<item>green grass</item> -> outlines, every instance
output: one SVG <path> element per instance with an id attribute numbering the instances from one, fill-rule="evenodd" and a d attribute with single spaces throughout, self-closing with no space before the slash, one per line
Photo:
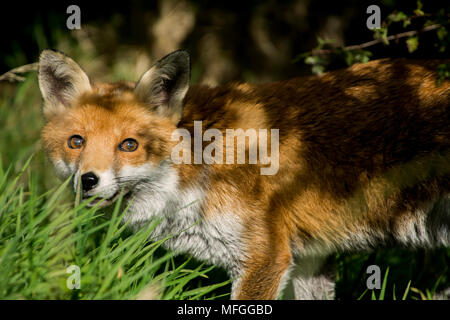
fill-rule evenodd
<path id="1" fill-rule="evenodd" d="M 156 221 L 150 222 L 147 226 L 132 234 L 127 230 L 127 225 L 121 223 L 122 217 L 126 210 L 120 210 L 120 199 L 110 215 L 85 206 L 86 202 L 74 207 L 69 203 L 63 204 L 58 200 L 67 187 L 69 180 L 58 187 L 41 194 L 37 190 L 35 181 L 29 176 L 27 185 L 21 184 L 22 175 L 31 175 L 28 161 L 17 175 L 11 174 L 11 165 L 7 170 L 0 166 L 0 273 L 0 298 L 5 299 L 134 299 L 146 294 L 155 299 L 198 299 L 215 297 L 213 295 L 205 296 L 216 289 L 228 284 L 227 281 L 197 288 L 189 288 L 190 281 L 200 277 L 206 277 L 213 267 L 205 267 L 201 264 L 193 268 L 188 268 L 189 260 L 175 266 L 173 255 L 169 252 L 159 252 L 160 247 L 164 239 L 151 242 L 151 232 L 156 225 Z M 67 282 L 71 283 L 72 273 L 67 273 L 69 266 L 77 266 L 80 271 L 81 288 L 73 290 L 68 287 Z"/>
<path id="2" fill-rule="evenodd" d="M 432 250 L 407 250 L 399 248 L 386 248 L 377 250 L 370 254 L 364 253 L 346 253 L 337 255 L 337 296 L 341 299 L 374 300 L 430 300 L 438 298 L 440 292 L 450 286 L 450 274 L 449 270 L 450 250 L 445 248 L 439 248 Z M 381 289 L 368 290 L 366 284 L 366 280 L 371 275 L 366 272 L 368 265 L 378 265 L 381 270 Z"/>

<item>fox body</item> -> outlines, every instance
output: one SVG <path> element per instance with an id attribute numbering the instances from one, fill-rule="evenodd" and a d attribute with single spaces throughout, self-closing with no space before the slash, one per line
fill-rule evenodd
<path id="1" fill-rule="evenodd" d="M 147 71 L 137 83 L 91 84 L 87 76 L 73 60 L 58 52 L 46 50 L 40 56 L 39 82 L 44 101 L 45 126 L 42 135 L 43 145 L 61 178 L 74 177 L 74 190 L 81 189 L 84 199 L 96 195 L 102 200 L 99 206 L 109 206 L 122 193 L 130 206 L 125 219 L 136 229 L 152 218 L 162 218 L 155 231 L 155 236 L 173 235 L 164 244 L 172 250 L 189 253 L 199 259 L 224 267 L 233 279 L 232 299 L 275 299 L 285 287 L 298 299 L 332 298 L 334 290 L 333 273 L 325 263 L 328 256 L 343 250 L 365 250 L 394 243 L 410 247 L 448 245 L 450 240 L 450 82 L 444 81 L 437 87 L 435 71 L 440 61 L 379 60 L 328 73 L 320 77 L 309 77 L 259 85 L 237 84 L 215 87 L 189 86 L 189 55 L 183 51 L 177 51 L 163 58 Z M 274 175 L 261 175 L 260 169 L 267 164 L 174 163 L 171 156 L 173 148 L 180 142 L 173 139 L 173 132 L 180 128 L 194 135 L 194 121 L 202 121 L 203 129 L 214 128 L 224 133 L 228 129 L 279 129 L 279 168 Z"/>

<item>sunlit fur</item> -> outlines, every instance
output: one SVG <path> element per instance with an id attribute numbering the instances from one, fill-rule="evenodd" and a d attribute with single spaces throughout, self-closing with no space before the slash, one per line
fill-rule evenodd
<path id="1" fill-rule="evenodd" d="M 179 117 L 169 112 L 158 112 L 147 100 L 144 104 L 134 93 L 134 83 L 92 84 L 91 89 L 73 96 L 70 106 L 48 112 L 42 136 L 43 145 L 61 177 L 90 171 L 107 175 L 91 193 L 106 198 L 123 189 L 131 205 L 127 218 L 136 229 L 151 218 L 163 218 L 154 235 L 155 239 L 171 234 L 176 235 L 165 243 L 168 247 L 224 267 L 234 280 L 232 297 L 239 299 L 274 299 L 287 283 L 296 298 L 333 298 L 332 274 L 324 263 L 326 257 L 340 250 L 367 250 L 388 244 L 398 244 L 410 247 L 448 245 L 450 241 L 450 82 L 443 81 L 441 87 L 436 86 L 436 68 L 443 61 L 379 60 L 328 73 L 320 77 L 310 77 L 260 85 L 234 84 L 217 87 L 191 86 L 184 98 L 184 106 Z M 203 120 L 204 129 L 280 129 L 279 172 L 272 176 L 260 176 L 260 165 L 172 164 L 169 153 L 176 142 L 169 140 L 175 128 L 184 128 L 193 133 L 193 120 Z M 133 152 L 121 152 L 117 146 L 127 137 L 139 141 L 139 148 Z M 67 140 L 73 134 L 81 135 L 87 141 L 82 149 L 68 149 Z"/>

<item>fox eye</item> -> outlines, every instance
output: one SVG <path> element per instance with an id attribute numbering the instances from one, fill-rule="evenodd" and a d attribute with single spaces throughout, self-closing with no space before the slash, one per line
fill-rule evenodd
<path id="1" fill-rule="evenodd" d="M 136 140 L 131 138 L 128 138 L 119 144 L 119 149 L 122 151 L 127 152 L 131 152 L 135 151 L 138 147 L 138 143 Z"/>
<path id="2" fill-rule="evenodd" d="M 68 147 L 72 149 L 78 149 L 82 147 L 85 141 L 84 138 L 79 135 L 72 135 L 68 140 Z"/>

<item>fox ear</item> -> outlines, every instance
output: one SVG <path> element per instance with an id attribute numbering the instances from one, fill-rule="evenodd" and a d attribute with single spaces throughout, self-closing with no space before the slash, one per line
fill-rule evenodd
<path id="1" fill-rule="evenodd" d="M 85 73 L 77 63 L 67 56 L 59 52 L 51 50 L 44 50 L 41 54 L 39 60 L 39 65 L 38 78 L 40 90 L 44 100 L 44 114 L 46 118 L 63 111 L 72 105 L 75 100 L 84 92 L 91 90 L 89 79 Z"/>
<path id="2" fill-rule="evenodd" d="M 189 87 L 190 71 L 190 59 L 189 54 L 185 51 L 179 50 L 169 54 L 157 62 L 146 72 L 143 75 L 136 85 L 135 92 L 138 99 L 145 103 L 154 107 L 158 114 L 171 118 L 174 123 L 178 123 L 182 116 L 183 104 L 183 100 Z"/>

